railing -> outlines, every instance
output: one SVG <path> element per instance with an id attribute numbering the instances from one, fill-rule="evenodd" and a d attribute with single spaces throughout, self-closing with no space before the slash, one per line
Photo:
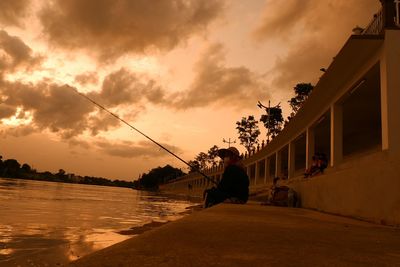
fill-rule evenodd
<path id="1" fill-rule="evenodd" d="M 395 3 L 396 13 L 395 24 L 398 26 L 396 27 L 400 27 L 400 0 L 396 0 L 394 1 Z"/>
<path id="2" fill-rule="evenodd" d="M 364 35 L 377 35 L 381 34 L 384 27 L 383 11 L 382 9 L 377 13 L 375 14 L 373 19 L 369 24 L 363 31 L 361 34 Z"/>

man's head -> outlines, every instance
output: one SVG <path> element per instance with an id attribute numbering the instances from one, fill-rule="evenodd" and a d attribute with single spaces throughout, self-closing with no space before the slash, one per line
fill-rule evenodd
<path id="1" fill-rule="evenodd" d="M 218 156 L 222 159 L 223 159 L 225 165 L 229 164 L 230 163 L 239 161 L 241 159 L 240 152 L 234 147 L 230 147 L 226 149 L 222 149 L 218 150 Z"/>

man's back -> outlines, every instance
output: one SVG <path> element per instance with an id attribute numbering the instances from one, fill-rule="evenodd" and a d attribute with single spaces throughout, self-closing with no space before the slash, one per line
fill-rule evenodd
<path id="1" fill-rule="evenodd" d="M 222 179 L 218 185 L 218 189 L 224 192 L 230 197 L 235 197 L 247 203 L 249 192 L 249 179 L 245 171 L 242 167 L 235 165 L 231 165 L 227 167 L 224 172 Z"/>

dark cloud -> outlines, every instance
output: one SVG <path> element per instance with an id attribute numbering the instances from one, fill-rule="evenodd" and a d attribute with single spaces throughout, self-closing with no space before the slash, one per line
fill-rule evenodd
<path id="1" fill-rule="evenodd" d="M 79 83 L 80 85 L 84 86 L 88 84 L 97 84 L 99 80 L 99 78 L 96 72 L 86 72 L 79 75 L 75 76 L 75 82 Z"/>
<path id="2" fill-rule="evenodd" d="M 68 140 L 68 144 L 72 147 L 76 147 L 76 146 L 81 148 L 88 149 L 91 147 L 90 143 L 88 141 L 84 140 L 82 140 L 76 137 L 73 137 Z"/>
<path id="3" fill-rule="evenodd" d="M 33 124 L 40 129 L 48 129 L 54 132 L 59 132 L 66 137 L 82 133 L 88 127 L 85 118 L 95 108 L 91 105 L 89 105 L 87 101 L 74 92 L 75 88 L 66 85 L 46 84 L 48 83 L 31 84 L 4 82 L 2 87 L 0 88 L 0 92 L 4 100 L 3 103 L 10 106 L 19 107 L 24 111 L 30 111 L 33 117 Z"/>
<path id="4" fill-rule="evenodd" d="M 72 138 L 86 132 L 96 135 L 101 131 L 107 131 L 119 126 L 119 121 L 104 112 L 99 111 L 94 105 L 76 93 L 76 88 L 66 85 L 61 85 L 43 82 L 36 84 L 28 84 L 17 82 L 2 81 L 0 84 L 0 118 L 8 118 L 14 116 L 18 116 L 23 119 L 31 118 L 30 126 L 38 131 L 49 130 L 66 139 Z M 19 132 L 13 129 L 13 132 L 17 133 Z"/>
<path id="5" fill-rule="evenodd" d="M 259 26 L 254 32 L 254 37 L 259 41 L 266 41 L 274 39 L 281 39 L 289 48 L 288 53 L 284 56 L 278 59 L 271 72 L 273 77 L 271 86 L 278 89 L 289 90 L 296 84 L 300 82 L 316 82 L 317 78 L 322 74 L 319 69 L 327 66 L 331 63 L 332 59 L 340 49 L 356 25 L 366 25 L 372 18 L 373 14 L 379 10 L 379 1 L 371 0 L 337 0 L 317 1 L 303 0 L 305 1 L 293 0 L 286 1 L 270 1 L 266 4 L 263 18 Z"/>
<path id="6" fill-rule="evenodd" d="M 0 119 L 7 118 L 11 117 L 12 116 L 17 113 L 17 108 L 14 106 L 7 105 L 0 102 L 1 103 L 0 108 Z"/>
<path id="7" fill-rule="evenodd" d="M 120 121 L 104 111 L 98 108 L 76 92 L 77 88 L 67 85 L 60 85 L 47 80 L 35 84 L 31 83 L 13 82 L 5 80 L 0 77 L 0 118 L 9 118 L 13 116 L 26 116 L 32 119 L 31 123 L 38 131 L 47 130 L 58 134 L 64 138 L 69 139 L 86 132 L 94 135 L 114 129 L 120 125 Z M 128 71 L 123 68 L 106 76 L 103 81 L 100 92 L 90 92 L 86 95 L 112 111 L 132 121 L 145 108 L 145 104 L 149 102 L 153 103 L 164 104 L 164 91 L 155 81 Z"/>
<path id="8" fill-rule="evenodd" d="M 148 101 L 155 104 L 167 104 L 167 99 L 165 90 L 159 85 L 158 86 L 154 80 L 152 80 L 149 82 L 149 86 L 148 88 L 144 93 Z"/>
<path id="9" fill-rule="evenodd" d="M 196 76 L 188 91 L 177 94 L 170 97 L 170 102 L 177 108 L 184 108 L 201 107 L 216 104 L 224 105 L 237 108 L 246 107 L 253 105 L 259 100 L 267 97 L 267 92 L 264 91 L 262 83 L 255 74 L 245 67 L 229 67 L 225 66 L 225 52 L 222 44 L 214 44 L 209 47 L 195 66 Z"/>
<path id="10" fill-rule="evenodd" d="M 258 40 L 262 40 L 279 34 L 284 37 L 291 33 L 292 28 L 294 28 L 300 19 L 304 18 L 303 17 L 311 7 L 311 0 L 288 0 L 286 1 L 271 1 L 266 5 L 262 21 L 258 27 L 254 32 L 254 37 Z"/>
<path id="11" fill-rule="evenodd" d="M 120 121 L 106 112 L 101 110 L 99 112 L 93 115 L 89 116 L 88 120 L 89 122 L 90 128 L 90 132 L 92 135 L 96 135 L 101 131 L 105 132 L 117 127 L 120 125 Z"/>
<path id="12" fill-rule="evenodd" d="M 164 157 L 169 155 L 167 152 L 161 149 L 153 143 L 146 141 L 137 142 L 137 143 L 126 141 L 118 141 L 100 140 L 94 143 L 98 150 L 111 156 L 114 156 L 126 158 L 146 158 L 150 157 L 155 158 Z M 180 148 L 166 144 L 161 144 L 165 147 L 171 151 L 179 154 L 183 152 Z"/>
<path id="13" fill-rule="evenodd" d="M 12 71 L 20 67 L 23 67 L 27 69 L 30 69 L 42 62 L 43 57 L 39 56 L 33 55 L 31 48 L 26 45 L 20 38 L 15 36 L 10 36 L 5 30 L 0 30 L 0 71 Z"/>
<path id="14" fill-rule="evenodd" d="M 30 3 L 30 0 L 1 0 L 0 3 L 0 24 L 7 25 L 11 25 L 20 26 L 21 24 L 21 19 L 26 15 L 28 7 Z"/>
<path id="15" fill-rule="evenodd" d="M 223 8 L 222 0 L 209 0 L 205 1 L 189 0 L 161 0 L 157 1 L 139 0 L 132 1 L 128 0 L 67 0 L 54 0 L 44 7 L 39 14 L 44 33 L 52 44 L 68 49 L 78 49 L 85 48 L 95 52 L 103 60 L 115 58 L 129 52 L 142 53 L 149 49 L 170 50 L 194 34 L 204 32 L 208 24 L 216 18 Z"/>
<path id="16" fill-rule="evenodd" d="M 331 58 L 337 51 L 333 48 L 322 45 L 315 42 L 305 42 L 304 44 L 300 44 L 295 48 L 291 49 L 285 57 L 276 61 L 274 68 L 275 77 L 272 80 L 273 87 L 278 89 L 291 90 L 297 83 L 304 82 L 310 82 L 315 83 L 318 76 L 323 74 L 320 70 L 322 67 L 326 67 L 330 64 Z"/>
<path id="17" fill-rule="evenodd" d="M 30 125 L 23 125 L 19 126 L 16 126 L 4 128 L 0 130 L 0 137 L 6 138 L 6 137 L 10 136 L 17 137 L 26 136 L 31 134 L 38 131 L 37 130 L 35 127 L 34 127 Z"/>
<path id="18" fill-rule="evenodd" d="M 155 81 L 144 76 L 133 73 L 123 68 L 106 76 L 103 81 L 100 93 L 93 93 L 89 95 L 93 98 L 97 99 L 107 107 L 114 107 L 120 105 L 139 105 L 144 100 L 154 103 L 164 103 L 165 92 Z"/>

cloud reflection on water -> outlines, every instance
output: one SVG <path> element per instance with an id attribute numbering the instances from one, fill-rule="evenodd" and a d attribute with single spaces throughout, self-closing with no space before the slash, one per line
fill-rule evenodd
<path id="1" fill-rule="evenodd" d="M 175 220 L 182 217 L 187 207 L 194 204 L 187 201 L 168 199 L 155 193 L 139 192 L 131 189 L 56 183 L 7 179 L 0 178 L 0 266 L 22 266 L 34 264 L 38 266 L 64 264 L 95 251 L 125 240 L 131 236 L 118 234 L 118 232 L 143 225 L 155 221 L 163 222 Z"/>

